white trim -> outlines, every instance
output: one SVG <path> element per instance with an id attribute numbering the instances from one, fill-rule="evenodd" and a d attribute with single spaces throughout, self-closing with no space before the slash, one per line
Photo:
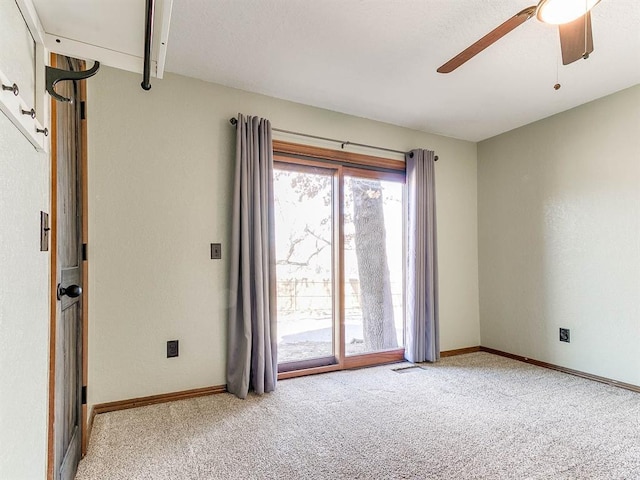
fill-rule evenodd
<path id="1" fill-rule="evenodd" d="M 111 49 L 58 35 L 43 32 L 42 36 L 44 45 L 52 52 L 90 61 L 98 61 L 102 64 L 116 68 L 142 74 L 144 62 L 143 51 L 138 55 Z M 159 0 L 161 6 L 155 10 L 154 24 L 161 26 L 154 32 L 153 45 L 153 50 L 157 55 L 157 60 L 151 59 L 151 76 L 162 79 L 166 57 L 173 0 Z M 31 4 L 32 0 L 17 0 Z M 140 25 L 141 36 L 143 32 L 143 25 Z"/>
<path id="2" fill-rule="evenodd" d="M 143 69 L 143 57 L 105 48 L 56 35 L 45 33 L 44 37 L 46 47 L 52 52 L 81 59 L 98 61 L 102 64 L 137 73 L 142 73 Z M 157 62 L 151 61 L 151 73 L 155 72 L 156 68 Z"/>
<path id="3" fill-rule="evenodd" d="M 158 59 L 157 57 L 156 78 L 163 79 L 169 34 L 169 30 L 173 4 L 173 0 L 162 0 L 161 19 L 161 26 L 156 40 L 158 43 L 157 53 Z"/>
<path id="4" fill-rule="evenodd" d="M 50 97 L 46 91 L 45 66 L 49 64 L 49 53 L 43 44 L 39 43 L 36 43 L 35 48 L 35 63 L 36 67 L 35 72 L 35 107 L 37 114 L 36 119 L 42 124 L 47 126 L 50 122 Z M 45 145 L 45 151 L 49 151 L 48 145 Z"/>
<path id="5" fill-rule="evenodd" d="M 14 0 L 22 14 L 26 24 L 35 40 L 36 44 L 44 44 L 44 30 L 32 0 Z"/>

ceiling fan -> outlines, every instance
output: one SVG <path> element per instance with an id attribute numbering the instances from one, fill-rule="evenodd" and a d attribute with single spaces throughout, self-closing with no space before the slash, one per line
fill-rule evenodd
<path id="1" fill-rule="evenodd" d="M 500 25 L 437 69 L 437 73 L 450 73 L 463 64 L 535 15 L 542 23 L 557 24 L 559 28 L 563 64 L 567 65 L 581 58 L 587 58 L 593 50 L 593 45 L 590 10 L 601 0 L 541 0 L 538 4 L 524 9 Z"/>

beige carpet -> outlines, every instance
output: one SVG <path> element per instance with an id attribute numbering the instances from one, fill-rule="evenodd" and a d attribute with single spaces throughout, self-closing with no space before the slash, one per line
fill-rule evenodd
<path id="1" fill-rule="evenodd" d="M 396 365 L 318 375 L 279 382 L 276 392 L 261 397 L 251 396 L 243 401 L 225 394 L 97 415 L 87 457 L 80 464 L 77 480 L 100 479 L 459 479 L 640 479 L 640 395 L 635 393 L 485 353 L 476 353 L 443 359 L 440 363 L 395 373 Z"/>

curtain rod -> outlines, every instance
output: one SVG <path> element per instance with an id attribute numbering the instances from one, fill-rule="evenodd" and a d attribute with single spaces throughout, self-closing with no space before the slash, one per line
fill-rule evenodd
<path id="1" fill-rule="evenodd" d="M 341 143 L 341 148 L 344 149 L 345 145 L 350 145 L 372 149 L 400 154 L 404 155 L 407 152 L 387 148 L 341 140 L 313 135 L 292 131 L 275 128 L 272 127 L 272 130 L 277 132 L 321 140 L 337 143 Z M 237 119 L 231 117 L 229 121 L 231 125 L 237 125 Z M 438 156 L 434 156 L 434 161 L 438 161 Z M 412 152 L 410 155 L 413 156 Z"/>

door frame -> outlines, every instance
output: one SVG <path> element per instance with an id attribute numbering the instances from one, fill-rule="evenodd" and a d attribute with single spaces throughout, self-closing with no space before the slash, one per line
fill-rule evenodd
<path id="1" fill-rule="evenodd" d="M 50 174 L 51 180 L 50 191 L 50 306 L 49 341 L 49 379 L 47 453 L 47 480 L 54 480 L 55 460 L 55 406 L 56 354 L 57 286 L 60 282 L 57 265 L 58 257 L 57 205 L 58 201 L 57 188 L 57 135 L 58 131 L 57 118 L 57 101 L 51 97 L 50 102 L 51 145 L 50 152 Z M 84 253 L 88 240 L 88 219 L 87 164 L 88 157 L 86 107 L 86 79 L 78 82 L 79 101 L 84 103 L 84 113 L 80 119 L 80 166 L 81 174 L 80 179 L 82 192 L 80 201 L 81 205 L 81 238 Z M 88 372 L 88 264 L 87 258 L 83 254 L 82 263 L 82 280 L 83 284 L 82 299 L 82 386 L 85 393 L 87 388 Z M 81 457 L 85 456 L 88 442 L 87 427 L 87 405 L 86 400 L 81 406 Z M 50 63 L 51 67 L 57 67 L 57 61 L 56 54 L 50 53 Z"/>

